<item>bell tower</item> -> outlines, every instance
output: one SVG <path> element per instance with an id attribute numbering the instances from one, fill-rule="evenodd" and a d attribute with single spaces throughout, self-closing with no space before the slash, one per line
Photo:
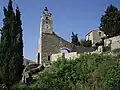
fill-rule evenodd
<path id="1" fill-rule="evenodd" d="M 42 13 L 41 17 L 40 30 L 40 37 L 38 41 L 38 45 L 37 60 L 36 60 L 38 65 L 39 64 L 46 66 L 49 66 L 52 62 L 52 58 L 55 58 L 51 56 L 54 54 L 59 53 L 60 53 L 60 48 L 61 48 L 65 47 L 70 49 L 71 51 L 73 47 L 73 46 L 74 45 L 69 42 L 65 40 L 52 31 L 53 30 L 52 27 L 53 27 L 52 24 L 53 26 L 52 21 L 52 15 L 48 10 L 46 6 Z"/>
<path id="2" fill-rule="evenodd" d="M 37 64 L 43 64 L 42 58 L 43 54 L 42 55 L 43 47 L 44 39 L 43 35 L 46 34 L 52 34 L 53 33 L 52 28 L 52 15 L 48 10 L 46 6 L 43 11 L 41 16 L 40 29 L 40 37 L 38 41 L 38 49 L 37 56 L 36 60 Z"/>
<path id="3" fill-rule="evenodd" d="M 46 6 L 42 13 L 41 17 L 40 30 L 41 33 L 39 34 L 46 33 L 51 33 L 52 35 L 52 15 L 48 10 Z"/>

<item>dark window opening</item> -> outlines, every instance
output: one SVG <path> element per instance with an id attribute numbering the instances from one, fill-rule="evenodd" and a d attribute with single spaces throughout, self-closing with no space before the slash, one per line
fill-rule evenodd
<path id="1" fill-rule="evenodd" d="M 48 22 L 45 23 L 48 24 Z"/>
<path id="2" fill-rule="evenodd" d="M 48 56 L 48 61 L 50 61 L 50 56 Z"/>
<path id="3" fill-rule="evenodd" d="M 37 57 L 38 61 L 38 65 L 40 62 L 40 53 L 38 53 L 38 59 Z"/>
<path id="4" fill-rule="evenodd" d="M 48 17 L 46 17 L 46 20 L 48 20 Z"/>
<path id="5" fill-rule="evenodd" d="M 101 36 L 101 32 L 99 32 L 99 36 Z"/>
<path id="6" fill-rule="evenodd" d="M 65 59 L 65 53 L 62 53 L 62 59 Z"/>

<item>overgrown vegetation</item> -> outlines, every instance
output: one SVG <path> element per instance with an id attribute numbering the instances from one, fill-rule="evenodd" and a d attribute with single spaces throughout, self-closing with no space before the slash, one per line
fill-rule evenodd
<path id="1" fill-rule="evenodd" d="M 112 52 L 116 54 L 120 53 L 120 48 L 118 49 L 116 49 L 112 51 Z"/>
<path id="2" fill-rule="evenodd" d="M 80 46 L 88 47 L 92 47 L 92 43 L 91 40 L 89 40 L 81 39 L 80 44 Z"/>
<path id="3" fill-rule="evenodd" d="M 81 56 L 75 60 L 58 60 L 58 61 L 53 63 L 50 68 L 46 68 L 43 72 L 42 71 L 39 75 L 37 82 L 33 85 L 35 89 L 32 90 L 119 90 L 120 88 L 120 55 L 116 56 L 117 57 L 113 56 L 104 55 L 100 54 L 101 55 L 95 54 L 86 54 Z"/>

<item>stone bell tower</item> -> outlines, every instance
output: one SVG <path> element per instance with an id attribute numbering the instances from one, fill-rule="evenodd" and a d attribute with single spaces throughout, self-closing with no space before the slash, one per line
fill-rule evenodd
<path id="1" fill-rule="evenodd" d="M 40 37 L 38 41 L 38 47 L 37 60 L 38 65 L 39 64 L 43 64 L 42 60 L 43 62 L 42 58 L 43 54 L 42 56 L 43 48 L 43 44 L 45 41 L 44 36 L 43 38 L 43 34 L 52 34 L 53 33 L 52 28 L 52 15 L 48 10 L 46 6 L 43 11 L 41 16 L 40 29 Z"/>
<path id="2" fill-rule="evenodd" d="M 38 47 L 37 58 L 36 62 L 37 60 L 37 64 L 41 64 L 45 66 L 47 66 L 51 64 L 52 62 L 52 54 L 59 53 L 60 53 L 61 48 L 65 47 L 70 49 L 71 50 L 73 46 L 71 43 L 65 40 L 56 34 L 55 32 L 53 33 L 52 15 L 48 10 L 46 6 L 42 13 L 41 17 L 40 30 L 40 37 L 38 41 Z"/>
<path id="3" fill-rule="evenodd" d="M 51 33 L 52 35 L 52 14 L 50 13 L 49 12 L 47 8 L 46 6 L 42 13 L 40 27 L 40 35 L 43 33 Z"/>

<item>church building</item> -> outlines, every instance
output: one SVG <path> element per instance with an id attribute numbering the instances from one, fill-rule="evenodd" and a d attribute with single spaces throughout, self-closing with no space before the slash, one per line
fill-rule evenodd
<path id="1" fill-rule="evenodd" d="M 36 60 L 37 64 L 41 64 L 46 66 L 50 64 L 50 59 L 52 54 L 59 53 L 66 50 L 68 53 L 71 52 L 83 53 L 84 52 L 89 52 L 93 51 L 93 48 L 87 48 L 79 46 L 76 46 L 69 42 L 65 40 L 53 32 L 53 24 L 52 15 L 48 10 L 46 6 L 42 13 L 41 17 L 40 30 L 40 37 L 38 41 L 38 49 L 37 56 Z"/>

